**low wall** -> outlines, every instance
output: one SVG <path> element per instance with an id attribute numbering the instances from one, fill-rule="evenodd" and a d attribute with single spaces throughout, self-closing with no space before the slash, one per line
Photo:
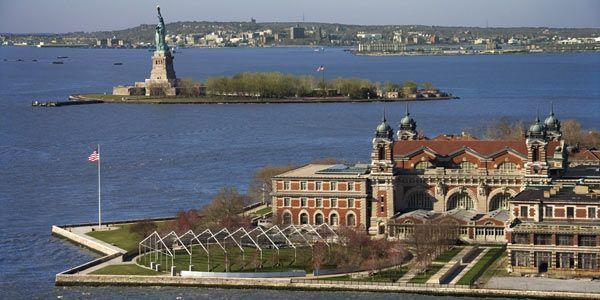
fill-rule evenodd
<path id="1" fill-rule="evenodd" d="M 124 285 L 147 286 L 197 286 L 243 288 L 293 289 L 298 290 L 336 290 L 390 292 L 399 292 L 442 295 L 472 296 L 487 297 L 504 297 L 560 299 L 600 299 L 600 294 L 567 292 L 526 291 L 494 289 L 454 288 L 426 285 L 406 285 L 395 283 L 348 282 L 298 279 L 275 279 L 223 278 L 202 278 L 159 276 L 98 275 L 73 275 L 57 274 L 55 283 L 60 286 L 71 285 Z"/>
<path id="2" fill-rule="evenodd" d="M 121 252 L 114 249 L 103 244 L 97 242 L 93 239 L 88 239 L 58 226 L 52 225 L 52 234 L 54 234 L 63 237 L 81 245 L 104 254 L 107 255 L 117 254 L 115 253 L 122 254 L 126 252 Z"/>
<path id="3" fill-rule="evenodd" d="M 276 272 L 212 272 L 190 271 L 181 271 L 181 277 L 207 278 L 278 278 L 301 277 L 305 277 L 307 272 L 303 271 Z"/>
<path id="4" fill-rule="evenodd" d="M 102 257 L 83 264 L 67 270 L 60 273 L 58 274 L 74 274 L 90 268 L 99 265 L 103 263 L 114 259 L 117 258 L 122 257 L 121 253 L 113 253 L 115 254 L 107 255 Z M 120 262 L 122 262 L 122 258 L 120 260 Z"/>

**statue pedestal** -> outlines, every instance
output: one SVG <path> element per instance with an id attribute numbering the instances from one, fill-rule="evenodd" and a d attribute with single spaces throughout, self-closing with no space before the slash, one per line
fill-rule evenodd
<path id="1" fill-rule="evenodd" d="M 176 88 L 178 84 L 173 65 L 173 57 L 170 52 L 155 51 L 152 57 L 152 69 L 150 74 L 150 78 L 145 80 L 146 95 L 148 96 L 159 95 L 172 96 L 176 95 Z"/>

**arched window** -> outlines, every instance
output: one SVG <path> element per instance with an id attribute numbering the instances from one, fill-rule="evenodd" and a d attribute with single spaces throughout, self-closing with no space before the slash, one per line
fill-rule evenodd
<path id="1" fill-rule="evenodd" d="M 288 225 L 292 223 L 292 214 L 288 212 L 284 212 L 282 218 L 282 223 Z"/>
<path id="2" fill-rule="evenodd" d="M 508 209 L 508 200 L 512 197 L 511 194 L 507 193 L 500 193 L 495 195 L 494 195 L 490 201 L 490 211 L 493 211 L 499 209 Z"/>
<path id="3" fill-rule="evenodd" d="M 378 149 L 378 160 L 384 160 L 385 158 L 385 149 L 383 147 L 379 146 Z"/>
<path id="4" fill-rule="evenodd" d="M 433 168 L 433 166 L 431 162 L 427 161 L 421 161 L 414 165 L 415 170 L 423 170 Z"/>
<path id="5" fill-rule="evenodd" d="M 466 171 L 472 171 L 476 169 L 478 169 L 477 168 L 476 164 L 466 161 L 464 161 L 459 164 L 459 168 Z"/>
<path id="6" fill-rule="evenodd" d="M 465 209 L 469 210 L 474 209 L 474 205 L 473 201 L 468 194 L 469 193 L 463 192 L 453 194 L 448 201 L 447 208 L 448 210 L 457 209 L 455 208 Z"/>
<path id="7" fill-rule="evenodd" d="M 319 213 L 318 212 L 315 216 L 315 225 L 319 225 L 323 224 L 324 220 L 323 218 L 323 214 Z"/>
<path id="8" fill-rule="evenodd" d="M 300 216 L 300 224 L 305 225 L 303 224 L 308 224 L 308 214 L 306 213 L 301 213 Z"/>
<path id="9" fill-rule="evenodd" d="M 356 218 L 354 214 L 348 214 L 347 216 L 347 220 L 346 225 L 349 226 L 356 226 Z"/>
<path id="10" fill-rule="evenodd" d="M 410 210 L 424 209 L 425 210 L 433 210 L 433 198 L 425 191 L 421 190 L 411 194 L 409 196 L 407 199 L 407 208 Z"/>
<path id="11" fill-rule="evenodd" d="M 330 221 L 329 219 L 330 225 L 335 226 L 337 226 L 339 223 L 339 218 L 337 214 L 338 213 L 333 213 L 330 217 Z"/>
<path id="12" fill-rule="evenodd" d="M 498 167 L 499 170 L 509 172 L 517 170 L 517 166 L 515 163 L 509 162 L 503 162 L 505 163 L 501 163 Z"/>

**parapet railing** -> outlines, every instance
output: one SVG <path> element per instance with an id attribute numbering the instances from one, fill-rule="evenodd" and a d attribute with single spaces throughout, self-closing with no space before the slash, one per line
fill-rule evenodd
<path id="1" fill-rule="evenodd" d="M 382 286 L 412 287 L 431 288 L 452 288 L 459 289 L 457 288 L 468 289 L 475 288 L 474 285 L 445 284 L 429 283 L 421 283 L 399 282 L 372 281 L 339 280 L 313 279 L 302 279 L 292 278 L 291 283 L 317 284 L 340 285 L 360 285 L 367 286 L 371 285 Z"/>

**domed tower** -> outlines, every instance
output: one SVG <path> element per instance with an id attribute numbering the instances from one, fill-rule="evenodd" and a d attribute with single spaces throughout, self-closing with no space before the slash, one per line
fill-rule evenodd
<path id="1" fill-rule="evenodd" d="M 547 183 L 543 178 L 548 177 L 548 166 L 546 152 L 547 154 L 548 141 L 546 128 L 539 118 L 539 113 L 534 123 L 530 125 L 527 135 L 526 143 L 528 154 L 527 162 L 525 164 L 526 177 L 530 177 L 526 184 L 540 184 Z"/>
<path id="2" fill-rule="evenodd" d="M 381 122 L 377 127 L 375 131 L 375 135 L 372 141 L 372 149 L 369 179 L 372 189 L 370 208 L 369 231 L 370 235 L 384 235 L 387 230 L 387 220 L 394 215 L 395 211 L 394 202 L 394 160 L 393 156 L 394 138 L 393 130 L 389 125 L 385 117 L 385 109 L 384 111 Z"/>
<path id="3" fill-rule="evenodd" d="M 551 112 L 549 116 L 545 118 L 544 124 L 549 139 L 552 140 L 561 140 L 562 136 L 561 128 L 561 124 L 560 122 L 555 116 L 553 108 L 553 104 L 551 104 Z"/>
<path id="4" fill-rule="evenodd" d="M 401 119 L 398 132 L 397 131 L 398 140 L 415 140 L 418 138 L 418 134 L 416 130 L 417 126 L 416 122 L 410 115 L 408 107 L 408 103 L 406 106 L 406 112 L 405 116 Z"/>

